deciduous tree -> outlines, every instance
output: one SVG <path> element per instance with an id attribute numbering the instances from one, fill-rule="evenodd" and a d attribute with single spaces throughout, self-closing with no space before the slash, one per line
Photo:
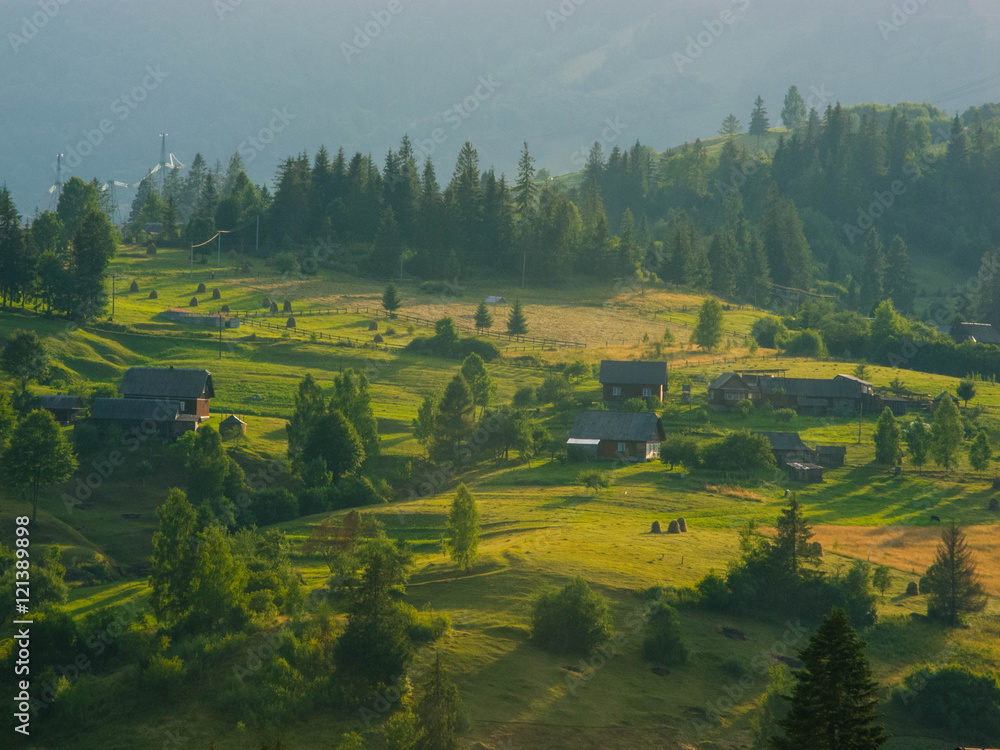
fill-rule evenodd
<path id="1" fill-rule="evenodd" d="M 70 478 L 78 465 L 71 446 L 50 412 L 36 409 L 22 419 L 14 429 L 10 441 L 0 460 L 0 474 L 8 484 L 15 488 L 28 489 L 32 505 L 32 523 L 37 519 L 39 491 L 41 487 L 62 482 Z"/>

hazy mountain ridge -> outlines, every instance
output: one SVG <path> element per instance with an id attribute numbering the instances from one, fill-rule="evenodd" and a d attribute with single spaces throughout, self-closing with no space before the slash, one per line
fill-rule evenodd
<path id="1" fill-rule="evenodd" d="M 575 2 L 399 2 L 393 15 L 387 2 L 348 2 L 330 6 L 306 2 L 219 4 L 181 0 L 169 4 L 73 1 L 63 6 L 24 44 L 10 40 L 39 9 L 37 3 L 15 0 L 0 19 L 4 127 L 9 147 L 0 152 L 0 174 L 25 212 L 46 207 L 55 153 L 70 151 L 106 117 L 115 127 L 70 175 L 136 182 L 158 161 L 158 132 L 170 132 L 169 148 L 187 164 L 196 151 L 222 161 L 268 125 L 272 108 L 285 108 L 294 119 L 249 164 L 250 176 L 260 183 L 271 179 L 279 159 L 324 142 L 381 155 L 406 131 L 416 143 L 432 144 L 436 162 L 451 163 L 465 139 L 475 142 L 484 163 L 510 173 L 521 142 L 527 139 L 542 166 L 557 174 L 579 168 L 578 150 L 601 138 L 608 119 L 625 124 L 613 141 L 625 145 L 638 138 L 658 149 L 713 133 L 730 110 L 746 123 L 754 96 L 762 94 L 776 123 L 787 84 L 794 82 L 802 89 L 846 102 L 927 100 L 951 110 L 989 99 L 1000 83 L 989 78 L 1000 13 L 982 1 L 922 5 L 885 39 L 878 22 L 892 23 L 894 3 L 853 0 L 833 7 L 805 8 L 788 1 L 762 6 L 740 0 L 698 5 L 630 0 L 621 3 Z M 167 78 L 120 121 L 111 104 L 143 81 L 147 66 L 161 69 Z M 475 93 L 480 76 L 500 85 L 457 125 L 443 115 Z M 689 64 L 677 61 L 699 37 L 710 41 Z M 366 25 L 377 32 L 363 49 L 356 45 Z M 433 142 L 437 127 L 445 137 Z"/>

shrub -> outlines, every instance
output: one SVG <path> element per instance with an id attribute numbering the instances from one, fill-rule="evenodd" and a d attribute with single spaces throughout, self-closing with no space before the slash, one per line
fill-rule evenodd
<path id="1" fill-rule="evenodd" d="M 776 463 L 768 441 L 764 436 L 750 433 L 746 431 L 732 432 L 722 440 L 711 445 L 704 451 L 703 459 L 706 466 L 714 470 L 750 474 L 760 471 L 776 469 Z"/>
<path id="2" fill-rule="evenodd" d="M 307 516 L 327 511 L 330 509 L 330 503 L 331 495 L 329 487 L 314 487 L 305 489 L 298 495 L 299 507 L 299 513 L 303 516 Z"/>
<path id="3" fill-rule="evenodd" d="M 779 338 L 784 337 L 787 333 L 787 329 L 780 319 L 773 317 L 762 317 L 753 324 L 751 331 L 753 337 L 759 346 L 766 348 L 777 348 L 777 342 Z"/>
<path id="4" fill-rule="evenodd" d="M 779 345 L 785 355 L 790 356 L 823 358 L 827 356 L 827 351 L 819 332 L 809 329 L 798 332 L 788 338 L 779 340 Z"/>
<path id="5" fill-rule="evenodd" d="M 183 680 L 186 672 L 182 659 L 178 656 L 169 659 L 161 655 L 154 655 L 150 661 L 148 666 L 143 674 L 143 680 L 153 691 L 162 692 L 169 692 L 176 689 Z"/>
<path id="6" fill-rule="evenodd" d="M 535 601 L 532 619 L 532 636 L 540 646 L 555 653 L 568 653 L 583 656 L 589 655 L 601 644 L 609 640 L 613 633 L 612 622 L 607 599 L 591 590 L 585 580 L 578 577 L 560 591 L 542 593 Z"/>
<path id="7" fill-rule="evenodd" d="M 577 481 L 588 489 L 592 489 L 596 492 L 611 485 L 611 476 L 609 472 L 604 471 L 597 469 L 588 469 L 579 473 L 577 477 Z"/>
<path id="8" fill-rule="evenodd" d="M 688 652 L 681 640 L 679 618 L 675 609 L 667 604 L 660 603 L 655 606 L 648 615 L 645 626 L 645 634 L 643 644 L 643 656 L 646 660 L 669 666 L 677 666 L 685 664 L 688 658 Z"/>
<path id="9" fill-rule="evenodd" d="M 774 416 L 777 421 L 784 423 L 789 423 L 797 416 L 796 412 L 790 408 L 782 408 L 777 410 L 776 409 Z"/>
<path id="10" fill-rule="evenodd" d="M 494 343 L 473 337 L 461 338 L 458 343 L 456 357 L 463 360 L 472 353 L 478 354 L 482 358 L 484 362 L 490 362 L 500 357 L 501 351 Z"/>
<path id="11" fill-rule="evenodd" d="M 446 633 L 451 627 L 451 617 L 447 613 L 431 611 L 421 612 L 408 605 L 404 605 L 404 611 L 408 619 L 407 631 L 411 641 L 422 644 L 436 641 Z"/>
<path id="12" fill-rule="evenodd" d="M 298 267 L 298 263 L 294 254 L 290 252 L 284 252 L 277 254 L 274 258 L 274 266 L 279 273 L 289 273 L 294 271 Z"/>
<path id="13" fill-rule="evenodd" d="M 361 477 L 347 476 L 331 489 L 329 509 L 334 510 L 369 505 L 385 503 L 387 499 L 381 495 L 367 478 Z"/>
<path id="14" fill-rule="evenodd" d="M 934 670 L 926 667 L 913 672 L 905 678 L 902 689 L 896 692 L 894 698 L 905 706 L 916 716 L 930 725 L 943 726 L 971 741 L 991 742 L 1000 736 L 1000 682 L 996 675 L 975 673 L 964 667 L 952 664 Z"/>
<path id="15" fill-rule="evenodd" d="M 677 463 L 688 468 L 695 468 L 699 465 L 701 453 L 699 444 L 696 439 L 691 436 L 675 435 L 667 435 L 660 445 L 660 458 L 661 462 L 669 464 L 672 470 Z"/>
<path id="16" fill-rule="evenodd" d="M 523 386 L 517 389 L 512 399 L 513 406 L 521 408 L 527 407 L 533 405 L 535 401 L 535 392 L 533 388 L 529 386 Z"/>
<path id="17" fill-rule="evenodd" d="M 625 412 L 636 413 L 642 413 L 650 410 L 646 400 L 637 397 L 625 400 L 622 406 L 622 410 Z"/>
<path id="18" fill-rule="evenodd" d="M 552 373 L 546 377 L 541 385 L 537 388 L 536 395 L 539 403 L 545 404 L 551 403 L 557 406 L 567 402 L 573 397 L 573 389 L 565 375 L 563 374 Z"/>
<path id="19" fill-rule="evenodd" d="M 251 510 L 258 524 L 263 526 L 286 521 L 293 520 L 299 516 L 299 506 L 298 501 L 294 495 L 286 489 L 281 488 L 258 490 L 253 496 L 251 504 Z"/>
<path id="20" fill-rule="evenodd" d="M 749 418 L 753 412 L 754 408 L 753 402 L 749 399 L 744 399 L 739 401 L 735 409 L 740 416 L 745 419 Z"/>

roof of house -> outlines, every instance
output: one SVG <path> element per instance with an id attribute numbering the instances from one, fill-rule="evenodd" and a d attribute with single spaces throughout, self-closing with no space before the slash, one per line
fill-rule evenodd
<path id="1" fill-rule="evenodd" d="M 631 361 L 620 361 L 604 360 L 601 362 L 599 380 L 602 384 L 611 383 L 642 385 L 667 384 L 667 362 Z"/>
<path id="2" fill-rule="evenodd" d="M 724 372 L 709 383 L 708 388 L 709 391 L 725 388 L 732 390 L 751 390 L 740 375 L 734 372 Z"/>
<path id="3" fill-rule="evenodd" d="M 811 450 L 801 439 L 797 432 L 756 432 L 752 434 L 760 435 L 766 438 L 770 443 L 772 450 L 783 451 L 796 451 L 798 450 L 807 451 Z"/>
<path id="4" fill-rule="evenodd" d="M 577 415 L 569 434 L 569 439 L 584 440 L 643 441 L 661 441 L 665 435 L 658 415 L 652 412 L 631 413 L 627 412 L 595 411 L 586 411 Z"/>
<path id="5" fill-rule="evenodd" d="M 789 396 L 811 398 L 860 398 L 867 388 L 872 387 L 867 382 L 848 376 L 838 376 L 832 379 L 788 378 L 764 378 L 759 381 L 759 386 L 762 393 L 766 395 L 774 395 L 778 393 L 783 393 Z"/>
<path id="6" fill-rule="evenodd" d="M 72 395 L 47 395 L 39 397 L 39 404 L 40 408 L 51 410 L 82 410 L 82 403 L 80 397 Z"/>
<path id="7" fill-rule="evenodd" d="M 505 298 L 501 296 L 491 295 L 492 296 L 487 296 L 485 302 L 489 304 L 497 304 L 506 302 Z"/>
<path id="8" fill-rule="evenodd" d="M 173 400 L 152 399 L 96 398 L 92 408 L 92 418 L 99 420 L 128 421 L 151 420 L 155 422 L 169 422 L 176 421 L 180 415 L 180 402 Z"/>
<path id="9" fill-rule="evenodd" d="M 162 368 L 132 367 L 125 372 L 119 391 L 125 396 L 130 397 L 152 396 L 166 398 L 200 398 L 204 394 L 208 399 L 215 396 L 210 372 L 202 369 L 168 367 Z"/>
<path id="10" fill-rule="evenodd" d="M 230 415 L 220 423 L 220 427 L 222 426 L 235 425 L 244 425 L 247 423 L 234 415 Z"/>
<path id="11" fill-rule="evenodd" d="M 962 335 L 974 340 L 976 342 L 985 344 L 1000 345 L 1000 334 L 991 324 L 979 323 L 962 322 L 959 327 Z"/>
<path id="12" fill-rule="evenodd" d="M 933 401 L 935 404 L 947 396 L 957 403 L 959 399 L 954 395 L 946 391 L 944 391 L 934 398 Z"/>

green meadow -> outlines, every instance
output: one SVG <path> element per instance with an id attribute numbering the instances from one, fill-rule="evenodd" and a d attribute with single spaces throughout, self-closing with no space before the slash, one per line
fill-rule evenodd
<path id="1" fill-rule="evenodd" d="M 503 402 L 521 386 L 539 386 L 553 362 L 647 355 L 649 341 L 671 328 L 676 342 L 667 348 L 673 387 L 662 413 L 665 429 L 709 441 L 735 429 L 798 431 L 808 444 L 847 444 L 847 464 L 827 472 L 823 484 L 797 486 L 778 475 L 745 487 L 736 477 L 669 469 L 658 462 L 612 469 L 612 486 L 595 493 L 575 481 L 581 467 L 544 454 L 523 462 L 482 462 L 461 477 L 478 500 L 482 530 L 479 559 L 470 572 L 459 572 L 439 549 L 457 477 L 417 475 L 390 504 L 364 509 L 379 519 L 391 537 L 410 541 L 417 559 L 405 600 L 418 609 L 447 612 L 453 626 L 435 646 L 460 692 L 471 722 L 464 738 L 482 748 L 749 748 L 750 719 L 767 679 L 754 666 L 794 655 L 808 640 L 807 626 L 682 609 L 683 637 L 691 655 L 688 665 L 657 675 L 640 656 L 641 634 L 629 629 L 630 616 L 644 607 L 641 592 L 654 585 L 689 587 L 711 570 L 723 571 L 738 553 L 739 531 L 750 519 L 771 526 L 791 489 L 797 491 L 824 547 L 823 568 L 834 574 L 857 558 L 876 560 L 886 551 L 873 531 L 881 528 L 934 536 L 935 515 L 995 536 L 998 516 L 987 511 L 991 476 L 975 476 L 964 467 L 947 477 L 934 465 L 895 476 L 873 465 L 874 417 L 776 420 L 774 416 L 723 414 L 706 409 L 706 382 L 727 368 L 785 368 L 789 375 L 825 377 L 854 370 L 854 363 L 778 358 L 772 350 L 748 354 L 744 340 L 760 312 L 747 308 L 726 311 L 726 350 L 706 356 L 687 345 L 700 297 L 664 287 L 629 291 L 607 285 L 570 290 L 498 289 L 487 280 L 472 280 L 459 297 L 424 294 L 404 282 L 402 313 L 430 321 L 447 314 L 466 326 L 478 301 L 490 292 L 523 299 L 533 336 L 578 341 L 581 347 L 529 346 L 497 338 L 504 356 L 490 368 Z M 400 346 L 432 331 L 431 325 L 376 317 L 382 286 L 323 271 L 312 277 L 281 277 L 259 262 L 242 275 L 227 255 L 190 270 L 183 250 L 162 250 L 154 257 L 126 247 L 115 262 L 115 330 L 99 325 L 76 329 L 32 310 L 0 312 L 0 336 L 22 327 L 37 330 L 53 352 L 54 373 L 35 393 L 63 392 L 83 384 L 116 386 L 126 368 L 138 365 L 207 368 L 214 379 L 213 422 L 235 413 L 248 422 L 248 435 L 226 446 L 249 474 L 286 455 L 285 427 L 300 378 L 311 372 L 325 389 L 345 367 L 366 372 L 384 445 L 375 470 L 388 475 L 423 453 L 409 426 L 425 396 L 442 391 L 461 363 L 377 346 L 368 325 L 376 320 L 386 343 Z M 60 545 L 68 568 L 99 560 L 119 577 L 101 585 L 74 584 L 66 611 L 78 616 L 130 601 L 143 605 L 156 509 L 171 487 L 184 486 L 183 467 L 171 449 L 145 444 L 79 505 L 60 499 L 77 491 L 77 479 L 44 492 L 32 543 Z M 241 724 L 212 700 L 258 635 L 237 638 L 221 664 L 166 702 L 140 707 L 117 701 L 131 669 L 99 670 L 90 678 L 97 710 L 50 736 L 50 746 L 100 750 L 159 747 L 179 736 L 189 748 L 242 749 L 281 739 L 287 747 L 335 747 L 342 732 L 367 729 L 361 713 L 309 711 L 279 729 Z M 903 594 L 924 570 L 899 562 L 890 589 L 879 603 L 880 623 L 862 633 L 881 691 L 892 750 L 928 750 L 959 745 L 963 738 L 926 729 L 888 700 L 893 689 L 914 666 L 949 659 L 980 670 L 1000 671 L 1000 590 L 991 585 L 988 612 L 963 629 L 948 631 L 925 622 L 926 599 Z M 531 603 L 540 590 L 561 586 L 578 574 L 610 599 L 620 636 L 615 651 L 589 661 L 555 657 L 534 646 L 529 638 Z M 160 314 L 167 307 L 187 307 L 194 296 L 200 312 L 261 311 L 264 297 L 303 313 L 294 331 L 248 326 L 218 331 L 166 321 Z M 307 590 L 324 590 L 330 572 L 319 558 L 303 554 L 303 543 L 323 520 L 339 511 L 281 524 Z M 934 395 L 957 386 L 954 378 L 870 366 L 868 379 L 882 387 L 898 376 L 913 391 Z M 1000 413 L 1000 386 L 982 381 L 973 404 L 987 420 Z M 554 437 L 564 436 L 576 412 L 541 406 L 539 416 Z M 973 545 L 981 570 L 991 583 L 1000 564 L 994 549 Z M 580 406 L 601 399 L 597 379 L 591 374 L 574 385 Z M 28 502 L 0 489 L 0 511 L 5 519 L 27 512 Z M 689 524 L 686 535 L 651 534 L 650 526 L 681 517 Z M 681 382 L 693 384 L 694 404 L 680 403 Z M 418 654 L 416 668 L 426 667 L 434 655 L 429 647 Z M 341 343 L 312 338 L 311 332 L 343 336 Z M 498 307 L 494 329 L 502 330 L 505 312 Z M 277 484 L 294 487 L 294 479 L 282 473 Z M 283 327 L 288 314 L 264 318 Z M 10 523 L 0 533 L 9 545 Z"/>

